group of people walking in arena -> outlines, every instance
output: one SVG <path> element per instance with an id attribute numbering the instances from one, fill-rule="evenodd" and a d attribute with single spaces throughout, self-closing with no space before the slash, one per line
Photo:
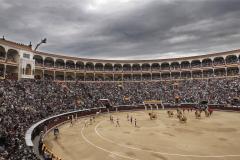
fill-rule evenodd
<path id="1" fill-rule="evenodd" d="M 137 119 L 135 118 L 132 117 L 134 116 L 129 116 L 129 114 L 127 114 L 127 121 L 129 121 L 132 125 L 133 123 L 136 128 L 137 126 Z"/>
<path id="2" fill-rule="evenodd" d="M 113 115 L 110 114 L 109 118 L 111 123 L 115 124 L 116 127 L 120 127 L 120 120 L 117 116 L 115 119 L 115 121 Z M 136 127 L 137 127 L 137 119 L 135 118 L 132 117 L 134 116 L 129 116 L 129 114 L 127 114 L 127 121 L 129 122 Z"/>

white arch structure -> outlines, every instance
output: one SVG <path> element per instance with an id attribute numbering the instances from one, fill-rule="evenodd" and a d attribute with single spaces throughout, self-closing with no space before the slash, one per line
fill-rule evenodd
<path id="1" fill-rule="evenodd" d="M 0 39 L 0 63 L 3 71 L 3 75 L 0 75 L 1 78 L 9 78 L 9 75 L 17 75 L 17 79 L 26 78 L 33 78 L 38 77 L 42 79 L 52 77 L 53 80 L 74 81 L 78 80 L 83 81 L 144 81 L 175 80 L 192 79 L 215 78 L 229 76 L 240 76 L 240 49 L 224 52 L 205 54 L 207 55 L 194 56 L 178 58 L 166 59 L 140 60 L 116 60 L 90 59 L 65 56 L 35 51 L 31 47 L 31 45 L 26 45 L 6 40 Z M 28 63 L 32 69 L 31 75 L 26 75 L 23 71 Z"/>

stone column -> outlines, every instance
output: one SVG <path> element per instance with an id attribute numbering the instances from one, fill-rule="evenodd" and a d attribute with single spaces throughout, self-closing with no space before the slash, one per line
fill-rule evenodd
<path id="1" fill-rule="evenodd" d="M 4 64 L 4 76 L 3 74 L 5 80 L 6 76 L 6 64 Z"/>

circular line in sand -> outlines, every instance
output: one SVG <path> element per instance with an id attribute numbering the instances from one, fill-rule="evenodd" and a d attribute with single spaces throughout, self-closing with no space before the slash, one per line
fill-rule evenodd
<path id="1" fill-rule="evenodd" d="M 106 149 L 99 146 L 98 146 L 92 142 L 84 136 L 83 131 L 85 127 L 82 127 L 81 132 L 81 134 L 83 138 L 85 141 L 86 142 L 91 145 L 94 146 L 94 147 L 99 149 L 103 151 L 117 156 L 120 157 L 127 159 L 135 160 L 139 160 L 140 159 L 129 157 L 130 156 L 125 156 L 118 153 L 116 153 Z"/>
<path id="2" fill-rule="evenodd" d="M 131 149 L 141 151 L 152 153 L 164 155 L 173 156 L 185 157 L 202 158 L 216 158 L 233 157 L 240 157 L 240 155 L 193 155 L 185 154 L 171 153 L 156 151 L 151 150 L 147 150 L 135 147 L 131 147 L 126 145 L 117 143 L 112 140 L 107 138 L 103 136 L 98 132 L 98 127 L 101 126 L 99 125 L 105 121 L 100 121 L 95 127 L 95 133 L 102 139 L 113 144 L 117 145 L 122 147 Z"/>

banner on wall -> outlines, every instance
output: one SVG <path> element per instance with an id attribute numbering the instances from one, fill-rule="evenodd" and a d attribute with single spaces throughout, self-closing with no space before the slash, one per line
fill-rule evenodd
<path id="1" fill-rule="evenodd" d="M 145 100 L 144 103 L 147 104 L 161 104 L 163 102 L 160 100 Z"/>

